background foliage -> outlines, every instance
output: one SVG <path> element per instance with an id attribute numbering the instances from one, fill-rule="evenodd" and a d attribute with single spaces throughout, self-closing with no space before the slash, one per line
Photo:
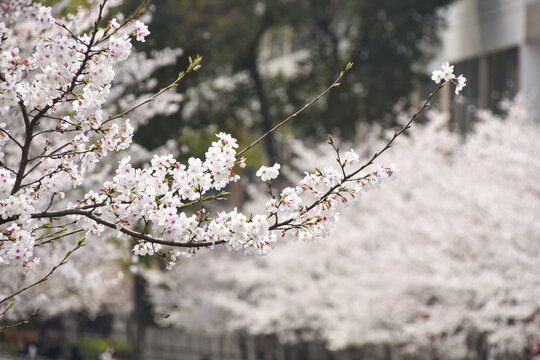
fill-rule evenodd
<path id="1" fill-rule="evenodd" d="M 218 0 L 164 0 L 155 3 L 154 20 L 151 27 L 152 35 L 146 44 L 147 48 L 182 47 L 186 55 L 201 54 L 204 59 L 204 70 L 188 81 L 184 92 L 185 98 L 180 113 L 152 122 L 137 139 L 149 148 L 163 143 L 163 137 L 175 134 L 185 140 L 182 134 L 190 128 L 199 132 L 206 130 L 212 132 L 215 126 L 237 135 L 239 125 L 249 128 L 253 135 L 269 129 L 293 110 L 301 106 L 319 90 L 331 84 L 342 65 L 351 60 L 356 64 L 339 92 L 333 92 L 315 109 L 293 124 L 293 132 L 304 137 L 331 132 L 346 137 L 354 135 L 357 123 L 380 123 L 386 126 L 395 124 L 393 109 L 397 101 L 405 99 L 420 79 L 426 78 L 423 69 L 432 47 L 437 41 L 437 31 L 443 23 L 440 10 L 453 0 L 406 1 L 310 0 L 234 0 L 225 2 Z M 281 151 L 274 139 L 265 145 L 266 154 L 273 159 L 279 156 Z M 163 71 L 161 80 L 175 76 Z M 187 57 L 178 60 L 179 66 L 185 66 Z M 128 6 L 134 7 L 135 0 L 130 0 Z"/>

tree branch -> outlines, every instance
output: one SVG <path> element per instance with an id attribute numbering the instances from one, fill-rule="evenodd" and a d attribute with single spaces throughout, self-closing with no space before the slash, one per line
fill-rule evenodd
<path id="1" fill-rule="evenodd" d="M 82 61 L 77 71 L 74 75 L 70 84 L 66 90 L 59 96 L 52 100 L 52 105 L 47 105 L 42 109 L 30 120 L 23 102 L 19 99 L 19 103 L 25 123 L 25 141 L 21 153 L 21 159 L 15 182 L 11 192 L 12 195 L 16 193 L 20 188 L 25 174 L 25 170 L 28 163 L 28 157 L 31 143 L 33 139 L 33 129 L 41 118 L 46 112 L 63 98 L 67 94 L 73 91 L 77 83 L 77 79 L 83 72 L 87 63 L 92 56 L 91 53 L 91 49 L 94 44 L 96 35 L 99 29 L 99 24 L 102 20 L 103 12 L 107 0 L 103 0 L 99 7 L 98 16 L 94 24 L 94 27 Z"/>
<path id="2" fill-rule="evenodd" d="M 38 315 L 40 309 L 38 307 L 27 319 L 17 322 L 13 324 L 2 326 L 0 326 L 0 331 L 19 326 L 25 324 L 29 323 L 30 321 L 31 320 Z M 8 306 L 5 311 L 1 314 L 0 315 L 3 315 L 11 308 Z M 13 303 L 9 304 L 12 305 Z"/>
<path id="3" fill-rule="evenodd" d="M 75 215 L 83 216 L 89 218 L 97 223 L 131 236 L 136 239 L 144 240 L 153 243 L 175 247 L 190 248 L 198 248 L 222 244 L 226 241 L 221 240 L 213 242 L 211 241 L 195 243 L 183 243 L 164 240 L 156 238 L 122 227 L 118 229 L 116 224 L 101 218 L 90 211 L 86 211 L 80 208 L 75 208 L 73 209 L 68 209 L 56 211 L 34 213 L 30 215 L 33 219 L 48 218 L 56 218 Z M 0 225 L 17 219 L 11 217 L 4 219 L 0 219 Z M 96 204 L 96 207 L 100 204 Z"/>
<path id="4" fill-rule="evenodd" d="M 0 127 L 0 131 L 7 135 L 18 147 L 22 149 L 23 147 L 23 145 L 22 145 L 10 134 L 5 129 L 1 128 Z"/>
<path id="5" fill-rule="evenodd" d="M 307 213 L 321 203 L 337 189 L 341 187 L 344 183 L 348 181 L 367 167 L 373 164 L 373 161 L 379 157 L 383 153 L 391 147 L 396 138 L 410 128 L 412 124 L 424 110 L 428 107 L 431 100 L 436 93 L 444 86 L 445 82 L 443 80 L 429 96 L 422 106 L 400 130 L 394 133 L 392 137 L 381 150 L 375 153 L 368 162 L 367 162 L 358 169 L 346 176 L 336 185 L 332 187 L 321 197 L 303 210 L 302 211 L 302 215 Z M 270 230 L 279 230 L 282 226 L 290 224 L 295 219 L 289 219 L 270 226 Z"/>
<path id="6" fill-rule="evenodd" d="M 77 245 L 72 250 L 68 251 L 61 261 L 50 270 L 44 277 L 37 281 L 25 287 L 6 297 L 0 301 L 0 305 L 13 298 L 23 292 L 28 290 L 33 287 L 48 280 L 49 276 L 53 274 L 59 267 L 65 264 L 68 257 L 73 254 L 73 252 L 84 246 L 84 238 L 83 240 L 78 241 Z"/>
<path id="7" fill-rule="evenodd" d="M 353 65 L 353 63 L 348 63 L 344 71 L 341 72 L 339 76 L 328 88 L 318 95 L 318 96 L 291 115 L 285 119 L 268 131 L 261 136 L 255 141 L 251 144 L 236 154 L 237 158 L 249 150 L 253 147 L 261 142 L 267 136 L 310 107 L 329 92 L 333 88 L 339 86 L 341 82 L 347 71 L 349 71 Z"/>
<path id="8" fill-rule="evenodd" d="M 126 116 L 130 112 L 150 102 L 155 100 L 160 95 L 174 87 L 177 87 L 178 85 L 184 78 L 187 74 L 193 71 L 196 71 L 201 67 L 202 57 L 198 56 L 193 60 L 190 58 L 190 64 L 187 70 L 180 73 L 179 77 L 175 81 L 145 100 L 118 114 L 110 116 L 104 123 L 104 124 L 113 120 Z"/>

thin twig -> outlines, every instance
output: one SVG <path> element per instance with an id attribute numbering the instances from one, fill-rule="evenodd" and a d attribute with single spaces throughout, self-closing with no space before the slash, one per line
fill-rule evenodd
<path id="1" fill-rule="evenodd" d="M 106 40 L 111 36 L 119 31 L 120 29 L 124 27 L 137 17 L 139 17 L 150 1 L 151 0 L 145 0 L 140 3 L 140 4 L 136 10 L 127 18 L 123 21 L 122 22 L 118 28 L 113 30 L 109 32 L 96 42 L 96 44 L 97 44 L 101 43 Z"/>
<path id="2" fill-rule="evenodd" d="M 37 316 L 40 310 L 38 307 L 27 319 L 19 321 L 19 322 L 13 324 L 2 326 L 0 327 L 0 331 L 19 326 L 25 324 L 29 323 L 31 320 L 32 319 Z M 8 308 L 7 308 L 6 311 L 10 309 Z M 1 315 L 5 314 L 5 312 L 2 314 L 0 314 Z M 13 304 L 12 302 L 10 305 Z"/>
<path id="3" fill-rule="evenodd" d="M 65 24 L 61 24 L 57 22 L 55 22 L 55 26 L 56 25 L 63 28 L 64 29 L 77 41 L 82 43 L 85 44 L 83 41 L 68 28 L 67 27 Z"/>
<path id="4" fill-rule="evenodd" d="M 8 167 L 0 160 L 0 167 L 1 167 L 7 170 L 16 176 L 17 174 L 18 173 L 14 170 Z"/>
<path id="5" fill-rule="evenodd" d="M 77 242 L 76 247 L 66 253 L 62 260 L 49 271 L 44 277 L 37 281 L 25 287 L 6 297 L 0 301 L 0 305 L 9 300 L 13 298 L 23 292 L 28 290 L 33 287 L 48 280 L 49 276 L 53 274 L 59 267 L 65 264 L 68 257 L 81 247 L 84 246 L 84 239 Z"/>
<path id="6" fill-rule="evenodd" d="M 69 142 L 57 148 L 48 154 L 46 155 L 42 155 L 35 157 L 32 158 L 28 161 L 33 161 L 38 159 L 39 158 L 44 158 L 49 157 L 54 154 L 71 144 L 71 142 Z M 42 161 L 38 161 L 29 171 L 24 174 L 24 177 L 28 176 L 31 173 L 42 163 Z"/>
<path id="7" fill-rule="evenodd" d="M 79 229 L 68 233 L 62 234 L 58 236 L 45 240 L 42 241 L 35 244 L 36 247 L 44 245 L 48 243 L 51 243 L 57 240 L 74 234 L 84 231 L 83 229 Z M 56 233 L 60 233 L 62 232 L 58 232 Z"/>
<path id="8" fill-rule="evenodd" d="M 150 102 L 155 100 L 160 95 L 174 87 L 177 87 L 187 74 L 193 71 L 197 71 L 201 65 L 202 57 L 197 56 L 195 60 L 190 59 L 190 64 L 188 68 L 185 72 L 181 72 L 179 76 L 175 81 L 148 98 L 126 110 L 118 114 L 110 116 L 103 124 L 111 121 L 125 116 L 132 111 Z"/>
<path id="9" fill-rule="evenodd" d="M 5 129 L 1 128 L 0 127 L 0 131 L 6 134 L 18 147 L 22 149 L 23 147 L 23 145 L 22 145 L 10 134 Z"/>
<path id="10" fill-rule="evenodd" d="M 339 86 L 346 72 L 350 70 L 354 63 L 348 63 L 344 71 L 342 71 L 337 79 L 325 90 L 315 98 L 291 115 L 285 119 L 268 131 L 261 136 L 251 144 L 236 154 L 237 158 L 262 141 L 266 137 L 289 121 L 297 116 L 304 111 L 310 107 L 329 92 L 333 88 Z"/>

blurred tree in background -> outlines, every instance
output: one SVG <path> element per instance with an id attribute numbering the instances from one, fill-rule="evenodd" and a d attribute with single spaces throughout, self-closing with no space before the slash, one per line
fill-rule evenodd
<path id="1" fill-rule="evenodd" d="M 385 191 L 370 192 L 340 215 L 338 227 L 328 238 L 315 243 L 281 240 L 269 256 L 254 258 L 223 252 L 191 259 L 169 272 L 146 271 L 156 322 L 197 332 L 241 329 L 253 334 L 278 334 L 282 342 L 320 341 L 333 350 L 358 348 L 354 356 L 315 357 L 322 359 L 538 359 L 526 352 L 540 354 L 540 303 L 538 292 L 540 285 L 540 222 L 540 198 L 537 178 L 530 174 L 540 174 L 540 163 L 534 160 L 540 151 L 540 122 L 523 95 L 503 104 L 508 115 L 500 117 L 487 112 L 479 113 L 474 130 L 465 138 L 447 128 L 448 116 L 431 111 L 429 123 L 415 126 L 410 136 L 401 138 L 394 152 L 383 154 L 381 163 L 395 161 L 400 167 L 399 180 L 385 185 Z M 297 167 L 308 172 L 314 163 L 326 166 L 335 162 L 335 155 L 326 144 L 312 149 L 299 141 L 294 144 Z M 361 154 L 378 147 L 376 137 L 378 130 L 366 128 L 367 137 L 355 149 Z M 269 196 L 260 188 L 253 190 L 248 209 L 258 209 Z M 367 352 L 370 345 L 382 348 L 381 352 Z"/>
<path id="2" fill-rule="evenodd" d="M 354 134 L 357 122 L 380 123 L 386 126 L 395 124 L 392 111 L 395 104 L 409 95 L 429 55 L 429 50 L 437 41 L 437 31 L 443 23 L 439 10 L 454 0 L 384 0 L 375 2 L 367 0 L 230 0 L 163 0 L 155 3 L 154 20 L 150 28 L 152 36 L 145 45 L 149 49 L 168 47 L 182 47 L 186 55 L 202 55 L 204 59 L 204 70 L 188 80 L 183 88 L 185 98 L 180 113 L 167 118 L 158 118 L 140 132 L 137 140 L 147 147 L 152 148 L 162 144 L 165 137 L 173 136 L 185 141 L 213 130 L 212 123 L 242 139 L 266 131 L 296 108 L 300 107 L 318 91 L 332 83 L 343 64 L 350 60 L 356 64 L 340 91 L 331 93 L 319 106 L 294 123 L 292 131 L 313 135 L 330 132 L 343 136 Z M 280 156 L 275 138 L 265 144 L 265 149 L 270 161 Z M 170 70 L 161 74 L 162 83 L 176 75 Z M 124 11 L 137 6 L 138 0 L 129 0 Z M 174 70 L 185 65 L 188 60 L 185 55 Z"/>

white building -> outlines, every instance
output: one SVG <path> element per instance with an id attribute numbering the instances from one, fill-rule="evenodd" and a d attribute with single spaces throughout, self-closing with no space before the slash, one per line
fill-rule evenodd
<path id="1" fill-rule="evenodd" d="M 462 128 L 466 128 L 477 108 L 487 108 L 497 111 L 497 105 L 504 98 L 512 97 L 519 91 L 524 91 L 535 104 L 539 104 L 540 94 L 540 0 L 459 0 L 447 10 L 448 28 L 442 32 L 442 47 L 434 64 L 439 64 L 444 59 L 456 64 L 456 75 L 463 73 L 468 79 L 468 85 L 463 93 L 466 98 L 450 104 L 450 97 L 448 91 L 442 105 L 443 109 L 452 111 Z"/>

